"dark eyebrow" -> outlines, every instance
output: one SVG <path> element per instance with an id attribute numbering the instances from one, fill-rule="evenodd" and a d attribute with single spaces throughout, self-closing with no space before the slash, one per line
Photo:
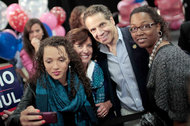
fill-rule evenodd
<path id="1" fill-rule="evenodd" d="M 66 59 L 65 56 L 61 56 L 57 58 L 60 59 L 61 59 L 61 58 L 65 60 Z"/>
<path id="2" fill-rule="evenodd" d="M 103 24 L 107 23 L 106 22 L 102 22 L 98 25 L 101 26 Z"/>

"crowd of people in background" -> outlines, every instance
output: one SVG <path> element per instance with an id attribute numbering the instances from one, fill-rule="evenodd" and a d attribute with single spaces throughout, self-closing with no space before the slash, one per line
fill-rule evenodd
<path id="1" fill-rule="evenodd" d="M 179 41 L 178 46 L 173 44 L 169 39 L 169 29 L 166 21 L 158 13 L 156 8 L 146 5 L 136 8 L 131 12 L 129 21 L 131 25 L 124 27 L 118 27 L 112 12 L 108 7 L 102 4 L 94 4 L 88 7 L 84 6 L 76 6 L 71 13 L 69 20 L 70 29 L 65 36 L 57 36 L 49 37 L 47 32 L 42 22 L 36 18 L 29 19 L 25 26 L 23 34 L 23 48 L 19 55 L 23 65 L 30 76 L 21 76 L 25 80 L 25 85 L 24 94 L 21 101 L 13 112 L 5 110 L 0 119 L 0 125 L 12 126 L 21 125 L 26 126 L 30 125 L 37 126 L 43 125 L 56 126 L 152 126 L 190 126 L 188 122 L 188 116 L 190 116 L 190 95 L 189 91 L 190 87 L 190 40 L 188 34 L 190 30 L 190 23 L 186 22 L 181 25 Z M 42 112 L 57 112 L 57 122 L 53 123 L 48 123 L 39 113 Z"/>

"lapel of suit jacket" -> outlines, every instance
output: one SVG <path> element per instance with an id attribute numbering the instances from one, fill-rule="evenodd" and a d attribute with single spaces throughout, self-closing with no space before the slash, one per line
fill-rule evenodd
<path id="1" fill-rule="evenodd" d="M 136 47 L 134 50 L 132 47 L 135 43 L 133 40 L 129 31 L 128 28 L 124 27 L 126 28 L 120 28 L 122 33 L 125 45 L 129 56 L 132 67 L 135 75 L 136 79 L 138 79 L 138 70 L 136 66 L 134 51 L 138 48 Z"/>
<path id="2" fill-rule="evenodd" d="M 131 63 L 136 79 L 138 85 L 142 100 L 144 108 L 145 107 L 146 107 L 147 100 L 146 83 L 147 76 L 149 68 L 148 67 L 148 59 L 149 55 L 147 51 L 144 49 L 137 46 L 133 40 L 129 31 L 128 28 L 124 27 L 126 28 L 121 28 L 121 30 L 126 47 Z M 133 47 L 135 44 L 135 48 Z"/>

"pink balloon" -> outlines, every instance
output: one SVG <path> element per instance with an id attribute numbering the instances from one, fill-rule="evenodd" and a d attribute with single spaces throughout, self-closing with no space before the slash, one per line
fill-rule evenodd
<path id="1" fill-rule="evenodd" d="M 50 11 L 52 14 L 56 16 L 58 24 L 57 22 L 57 25 L 61 25 L 63 22 L 64 24 L 64 22 L 66 19 L 66 13 L 64 9 L 60 7 L 57 6 L 53 7 Z"/>
<path id="2" fill-rule="evenodd" d="M 14 3 L 10 5 L 7 7 L 6 13 L 7 15 L 7 19 L 8 21 L 10 16 L 16 9 L 20 9 L 22 8 L 18 5 L 20 4 Z"/>
<path id="3" fill-rule="evenodd" d="M 129 18 L 124 16 L 121 16 L 120 18 L 119 25 L 124 26 L 128 26 L 129 24 Z"/>
<path id="4" fill-rule="evenodd" d="M 65 36 L 66 31 L 65 30 L 63 26 L 59 25 L 58 26 L 57 25 L 55 29 L 53 29 L 53 31 L 54 35 L 59 36 Z"/>
<path id="5" fill-rule="evenodd" d="M 119 2 L 117 6 L 117 7 L 120 12 L 122 8 L 130 5 L 134 3 L 136 1 L 132 0 L 123 0 Z"/>
<path id="6" fill-rule="evenodd" d="M 129 8 L 137 3 L 133 3 L 136 1 L 132 0 L 123 0 L 119 2 L 117 6 L 118 9 L 121 16 L 122 15 L 129 16 L 131 12 L 129 12 Z"/>
<path id="7" fill-rule="evenodd" d="M 11 34 L 16 38 L 17 38 L 17 36 L 15 32 L 11 29 L 7 29 L 3 30 L 3 32 L 7 32 Z"/>
<path id="8" fill-rule="evenodd" d="M 117 6 L 117 8 L 120 12 L 122 9 L 123 7 L 124 9 L 124 7 L 129 5 L 124 1 L 120 1 Z"/>
<path id="9" fill-rule="evenodd" d="M 169 23 L 172 22 L 181 21 L 179 20 L 184 20 L 184 16 L 182 3 L 180 0 L 169 0 L 171 1 L 165 0 L 157 0 L 158 8 L 160 11 L 161 16 Z M 178 29 L 179 25 L 178 27 L 179 23 L 174 23 L 173 22 L 171 26 L 173 30 L 174 29 Z M 174 25 L 176 24 L 176 26 Z"/>
<path id="10" fill-rule="evenodd" d="M 47 12 L 43 14 L 42 15 L 40 18 L 41 21 L 49 26 L 51 29 L 52 31 L 57 25 L 57 20 L 56 16 L 55 16 L 51 13 L 49 12 Z"/>
<path id="11" fill-rule="evenodd" d="M 124 26 L 128 26 L 129 24 L 130 13 L 136 8 L 142 6 L 138 3 L 134 3 L 126 6 L 122 6 L 120 9 L 120 11 L 119 15 L 120 13 L 119 25 L 117 25 L 123 27 Z"/>
<path id="12" fill-rule="evenodd" d="M 9 19 L 9 23 L 12 28 L 19 32 L 23 32 L 24 31 L 24 27 L 27 21 L 28 21 L 28 17 L 24 11 L 20 9 L 16 9 L 10 16 Z"/>
<path id="13" fill-rule="evenodd" d="M 183 22 L 183 20 L 178 20 L 174 21 L 169 24 L 169 28 L 173 30 L 177 30 L 181 28 L 180 27 Z"/>

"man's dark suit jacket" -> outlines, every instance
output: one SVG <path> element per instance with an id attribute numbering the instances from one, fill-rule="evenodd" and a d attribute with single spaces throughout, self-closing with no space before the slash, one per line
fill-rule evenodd
<path id="1" fill-rule="evenodd" d="M 146 84 L 147 77 L 148 71 L 148 58 L 149 56 L 147 51 L 137 46 L 133 40 L 127 26 L 126 28 L 121 28 L 121 30 L 126 47 L 132 66 L 134 73 L 135 74 L 139 89 L 143 104 L 144 108 L 146 108 L 147 99 Z M 111 103 L 112 101 L 114 111 L 116 111 L 118 117 L 119 115 L 120 117 L 120 102 L 116 94 L 116 83 L 110 78 L 110 74 L 108 69 L 107 56 L 107 55 L 100 52 L 99 53 L 97 57 L 97 61 L 102 69 L 104 73 L 105 82 L 105 86 L 106 100 L 111 100 Z"/>
<path id="2" fill-rule="evenodd" d="M 190 0 L 183 0 L 183 5 L 185 12 L 185 16 L 184 14 L 185 18 L 185 21 L 190 21 Z"/>
<path id="3" fill-rule="evenodd" d="M 180 30 L 180 34 L 178 42 L 178 44 L 181 48 L 183 50 L 189 54 L 190 54 L 190 21 L 186 21 L 188 22 L 184 22 L 181 26 Z"/>

